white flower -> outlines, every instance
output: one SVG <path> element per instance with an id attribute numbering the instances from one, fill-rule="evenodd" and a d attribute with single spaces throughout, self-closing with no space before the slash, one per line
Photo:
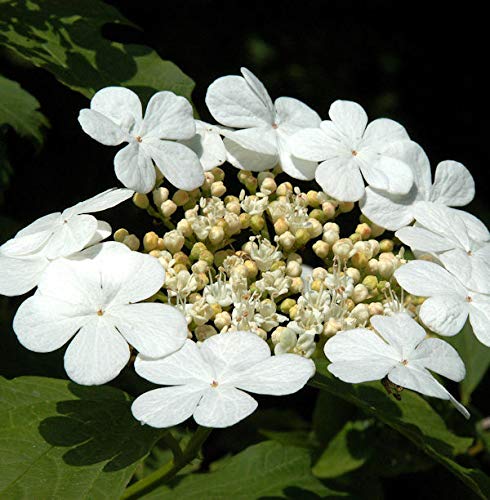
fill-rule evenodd
<path id="1" fill-rule="evenodd" d="M 221 137 L 221 128 L 199 120 L 195 120 L 196 130 L 196 134 L 193 138 L 186 140 L 180 142 L 193 150 L 198 156 L 204 171 L 209 171 L 223 164 L 226 160 L 227 156 L 227 152 Z"/>
<path id="2" fill-rule="evenodd" d="M 157 303 L 136 303 L 151 296 L 159 290 L 163 283 L 165 273 L 162 267 L 154 257 L 133 252 L 121 243 L 109 242 L 94 246 L 69 259 L 59 259 L 52 263 L 42 277 L 37 292 L 20 306 L 14 319 L 13 328 L 21 344 L 28 349 L 37 352 L 52 352 L 71 340 L 65 354 L 65 369 L 69 377 L 79 384 L 88 385 L 103 384 L 115 378 L 130 359 L 129 343 L 145 355 L 159 357 L 167 355 L 181 347 L 187 336 L 187 323 L 181 313 L 171 306 Z"/>
<path id="3" fill-rule="evenodd" d="M 400 286 L 412 294 L 423 297 L 429 297 L 420 308 L 419 315 L 423 323 L 432 330 L 441 335 L 452 336 L 461 331 L 468 317 L 475 335 L 480 342 L 490 347 L 490 331 L 488 326 L 490 322 L 490 295 L 478 293 L 467 289 L 460 281 L 443 268 L 435 263 L 418 260 L 407 263 L 398 269 L 394 275 Z"/>
<path id="4" fill-rule="evenodd" d="M 461 212 L 442 205 L 426 202 L 420 202 L 412 208 L 418 226 L 402 228 L 396 232 L 396 236 L 404 243 L 408 245 L 416 252 L 428 252 L 436 256 L 443 264 L 445 268 L 453 274 L 470 289 L 483 293 L 490 293 L 490 253 L 489 232 L 481 222 L 474 218 L 479 224 L 479 233 L 484 240 L 478 241 L 472 238 L 465 219 L 460 216 Z"/>
<path id="5" fill-rule="evenodd" d="M 0 294 L 9 296 L 20 295 L 27 292 L 36 286 L 50 262 L 56 258 L 68 256 L 102 240 L 108 237 L 112 231 L 110 225 L 87 214 L 109 209 L 133 196 L 133 190 L 123 189 L 110 189 L 85 201 L 79 203 L 61 212 L 53 213 L 42 217 L 18 232 L 14 238 L 8 241 L 0 247 Z"/>
<path id="6" fill-rule="evenodd" d="M 258 237 L 252 239 L 250 244 L 249 251 L 250 256 L 256 263 L 260 271 L 266 271 L 270 269 L 273 263 L 280 260 L 283 256 L 282 252 L 267 239 Z"/>
<path id="7" fill-rule="evenodd" d="M 312 180 L 315 174 L 316 163 L 299 159 L 291 154 L 290 141 L 292 134 L 304 128 L 318 127 L 321 120 L 317 113 L 300 101 L 289 97 L 280 97 L 273 103 L 263 84 L 247 68 L 241 68 L 242 77 L 233 75 L 219 78 L 209 86 L 206 97 L 206 103 L 213 117 L 223 125 L 243 130 L 221 130 L 228 153 L 228 161 L 238 168 L 255 171 L 267 170 L 279 163 L 284 171 L 292 177 L 302 180 Z"/>
<path id="8" fill-rule="evenodd" d="M 409 141 L 408 134 L 400 124 L 388 119 L 378 119 L 367 125 L 368 119 L 364 109 L 355 102 L 337 100 L 331 106 L 329 112 L 330 120 L 323 121 L 319 127 L 301 131 L 294 135 L 291 141 L 293 154 L 307 160 L 321 162 L 316 171 L 316 180 L 326 193 L 341 201 L 357 201 L 362 198 L 365 190 L 363 176 L 368 185 L 391 193 L 406 194 L 413 184 L 413 173 L 408 165 L 390 154 L 390 149 L 394 143 Z"/>
<path id="9" fill-rule="evenodd" d="M 426 331 L 407 314 L 401 313 L 394 316 L 372 316 L 371 323 L 378 333 L 368 329 L 360 328 L 338 333 L 326 343 L 324 350 L 327 357 L 332 363 L 327 367 L 331 373 L 345 382 L 354 383 L 378 380 L 387 376 L 392 383 L 421 393 L 426 395 L 448 400 L 468 419 L 470 413 L 432 376 L 431 371 L 458 382 L 465 378 L 465 367 L 456 350 L 444 341 L 434 338 L 426 338 Z"/>
<path id="10" fill-rule="evenodd" d="M 203 295 L 208 304 L 218 304 L 223 307 L 229 307 L 233 302 L 232 291 L 232 287 L 226 280 L 226 276 L 222 273 L 220 273 L 216 282 L 206 285 L 203 291 Z"/>
<path id="11" fill-rule="evenodd" d="M 255 285 L 258 290 L 263 293 L 268 292 L 271 298 L 275 298 L 288 292 L 292 281 L 290 277 L 285 275 L 284 267 L 276 270 L 263 272 L 262 279 L 255 282 Z"/>
<path id="12" fill-rule="evenodd" d="M 266 300 L 256 302 L 256 311 L 253 318 L 254 322 L 261 328 L 267 332 L 271 330 L 288 319 L 289 318 L 278 313 L 276 309 L 276 303 L 269 299 L 264 299 Z"/>
<path id="13" fill-rule="evenodd" d="M 159 92 L 152 96 L 147 107 L 145 116 L 143 119 L 141 102 L 136 94 L 129 89 L 118 87 L 108 87 L 98 91 L 91 100 L 91 108 L 80 110 L 79 121 L 83 130 L 92 138 L 105 145 L 116 146 L 127 141 L 128 145 L 119 151 L 114 158 L 116 176 L 125 186 L 141 193 L 149 193 L 155 185 L 156 174 L 153 162 L 171 184 L 180 189 L 191 191 L 204 183 L 204 172 L 196 154 L 186 146 L 174 141 L 190 139 L 195 135 L 196 130 L 191 105 L 186 99 L 167 91 Z"/>
<path id="14" fill-rule="evenodd" d="M 399 158 L 411 167 L 414 175 L 414 183 L 410 191 L 404 195 L 395 195 L 370 187 L 366 188 L 365 195 L 360 202 L 361 210 L 372 222 L 389 230 L 395 230 L 408 225 L 415 219 L 414 207 L 420 200 L 450 206 L 463 206 L 471 202 L 474 197 L 475 191 L 474 181 L 468 170 L 460 163 L 449 160 L 438 163 L 435 173 L 434 184 L 431 180 L 431 172 L 429 160 L 423 149 L 417 143 L 411 142 L 398 149 Z M 458 210 L 460 216 L 474 218 L 466 213 Z M 393 155 L 398 156 L 394 150 Z"/>
<path id="15" fill-rule="evenodd" d="M 206 427 L 219 428 L 231 426 L 250 415 L 257 407 L 257 402 L 244 391 L 260 394 L 277 395 L 291 394 L 300 390 L 313 375 L 315 370 L 313 362 L 293 354 L 287 354 L 272 357 L 267 343 L 251 332 L 230 332 L 212 336 L 199 345 L 188 339 L 182 349 L 167 357 L 159 360 L 148 359 L 140 355 L 136 358 L 135 369 L 138 374 L 153 383 L 171 386 L 152 390 L 142 395 L 135 400 L 132 406 L 133 415 L 141 422 L 157 428 L 171 427 L 184 421 L 192 415 L 198 424 Z"/>

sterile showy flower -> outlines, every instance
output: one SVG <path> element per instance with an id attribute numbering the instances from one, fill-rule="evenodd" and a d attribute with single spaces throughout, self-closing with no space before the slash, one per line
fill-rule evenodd
<path id="1" fill-rule="evenodd" d="M 268 344 L 253 333 L 239 331 L 215 335 L 207 339 L 199 345 L 190 340 L 177 352 L 165 358 L 157 360 L 149 359 L 139 355 L 135 363 L 135 370 L 139 375 L 153 383 L 170 386 L 153 390 L 138 397 L 132 405 L 132 411 L 135 418 L 148 425 L 159 428 L 171 427 L 184 421 L 192 415 L 195 421 L 200 425 L 213 428 L 221 428 L 233 425 L 250 415 L 257 407 L 257 402 L 244 391 L 260 394 L 277 395 L 291 394 L 300 390 L 313 375 L 315 371 L 314 362 L 293 354 L 286 354 L 279 356 L 271 356 Z"/>
<path id="2" fill-rule="evenodd" d="M 404 243 L 409 245 L 413 251 L 431 253 L 441 261 L 446 269 L 452 273 L 470 289 L 482 293 L 490 293 L 490 250 L 489 233 L 485 226 L 480 222 L 480 234 L 484 240 L 478 241 L 472 238 L 464 219 L 459 216 L 460 212 L 445 206 L 427 202 L 420 202 L 412 209 L 418 225 L 402 228 L 396 232 L 396 236 Z"/>
<path id="3" fill-rule="evenodd" d="M 59 257 L 65 257 L 77 252 L 90 245 L 100 242 L 111 234 L 112 230 L 109 224 L 103 221 L 99 221 L 90 214 L 111 208 L 133 196 L 133 191 L 128 189 L 110 189 L 91 198 L 66 209 L 62 212 L 53 213 L 42 217 L 17 233 L 15 237 L 0 246 L 0 294 L 9 296 L 20 295 L 27 292 L 36 286 L 50 262 Z"/>
<path id="4" fill-rule="evenodd" d="M 129 143 L 115 155 L 114 162 L 116 176 L 125 186 L 141 193 L 148 193 L 155 187 L 156 175 L 153 162 L 170 183 L 180 189 L 189 191 L 201 186 L 204 181 L 203 167 L 194 151 L 176 141 L 190 139 L 195 135 L 196 129 L 191 105 L 186 99 L 168 91 L 159 92 L 153 95 L 148 104 L 144 119 L 142 113 L 142 107 L 138 96 L 129 89 L 118 87 L 108 87 L 98 91 L 91 100 L 90 109 L 81 109 L 79 116 L 79 121 L 84 131 L 91 137 L 104 145 L 116 146 L 126 142 Z"/>
<path id="5" fill-rule="evenodd" d="M 186 140 L 180 142 L 193 150 L 198 156 L 204 171 L 209 171 L 221 165 L 226 161 L 227 153 L 221 137 L 221 128 L 199 120 L 195 120 L 196 134 L 193 138 Z"/>
<path id="6" fill-rule="evenodd" d="M 317 113 L 296 98 L 280 97 L 273 102 L 264 86 L 255 75 L 245 68 L 241 68 L 242 76 L 231 75 L 219 78 L 209 86 L 206 96 L 206 103 L 213 117 L 220 123 L 226 126 L 241 130 L 222 130 L 225 146 L 228 152 L 228 161 L 238 168 L 254 171 L 262 171 L 272 168 L 279 163 L 284 172 L 292 177 L 302 180 L 312 180 L 315 175 L 316 163 L 297 158 L 291 154 L 290 139 L 293 134 L 301 129 L 318 127 L 321 120 Z"/>
<path id="7" fill-rule="evenodd" d="M 411 167 L 414 175 L 414 183 L 410 191 L 404 195 L 396 195 L 370 187 L 366 188 L 365 195 L 360 202 L 361 211 L 374 223 L 389 230 L 396 230 L 410 224 L 415 218 L 413 208 L 419 201 L 425 201 L 453 207 L 466 205 L 471 202 L 474 197 L 475 191 L 474 181 L 469 171 L 460 163 L 449 160 L 440 162 L 436 168 L 434 182 L 431 181 L 431 171 L 429 161 L 424 151 L 418 144 L 411 142 L 401 147 L 401 159 Z M 459 215 L 469 215 L 462 211 L 457 210 Z"/>
<path id="8" fill-rule="evenodd" d="M 409 136 L 403 127 L 395 121 L 383 118 L 375 120 L 367 126 L 368 118 L 363 108 L 355 102 L 337 100 L 331 106 L 329 112 L 330 120 L 323 121 L 319 127 L 297 132 L 291 140 L 293 154 L 306 160 L 320 162 L 315 175 L 316 180 L 326 193 L 340 201 L 358 201 L 363 197 L 365 189 L 363 177 L 368 185 L 391 193 L 402 194 L 408 193 L 412 186 L 414 178 L 411 167 L 390 153 L 395 144 L 397 151 L 409 142 Z"/>
<path id="9" fill-rule="evenodd" d="M 79 384 L 88 385 L 103 384 L 115 378 L 131 358 L 129 344 L 145 355 L 155 357 L 165 356 L 180 348 L 187 336 L 187 323 L 182 314 L 176 309 L 168 305 L 156 303 L 139 303 L 156 293 L 163 284 L 165 271 L 154 257 L 131 251 L 125 245 L 115 242 L 107 242 L 92 247 L 81 252 L 71 259 L 61 258 L 51 264 L 42 277 L 37 292 L 20 306 L 14 319 L 13 328 L 21 344 L 28 349 L 37 352 L 52 352 L 70 341 L 64 357 L 65 369 L 69 377 Z"/>
<path id="10" fill-rule="evenodd" d="M 490 295 L 475 292 L 467 288 L 454 276 L 443 268 L 435 263 L 419 260 L 408 263 L 398 269 L 394 275 L 400 286 L 413 295 L 424 297 L 428 297 L 420 307 L 419 316 L 423 323 L 429 328 L 440 335 L 453 336 L 460 332 L 468 318 L 473 329 L 474 334 L 480 342 L 490 347 L 490 331 L 488 326 L 490 322 Z"/>
<path id="11" fill-rule="evenodd" d="M 426 332 L 417 322 L 404 313 L 393 316 L 373 316 L 370 321 L 377 333 L 364 327 L 338 333 L 326 343 L 324 350 L 327 357 L 332 363 L 327 367 L 331 373 L 345 382 L 356 383 L 378 380 L 387 377 L 393 384 L 422 393 L 422 394 L 448 400 L 468 419 L 469 413 L 434 377 L 430 372 L 431 371 L 457 382 L 465 378 L 465 367 L 456 350 L 442 339 L 426 338 Z"/>

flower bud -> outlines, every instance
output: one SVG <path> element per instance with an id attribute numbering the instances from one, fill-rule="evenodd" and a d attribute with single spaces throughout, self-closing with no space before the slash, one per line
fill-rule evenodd
<path id="1" fill-rule="evenodd" d="M 380 243 L 380 251 L 383 252 L 392 252 L 394 247 L 394 243 L 392 240 L 388 239 L 383 239 Z"/>
<path id="2" fill-rule="evenodd" d="M 303 280 L 299 277 L 295 277 L 291 279 L 290 291 L 293 295 L 294 294 L 302 292 L 303 288 Z"/>
<path id="3" fill-rule="evenodd" d="M 264 229 L 266 223 L 264 217 L 261 215 L 256 214 L 251 217 L 250 222 L 250 226 L 252 230 L 256 233 L 258 233 L 263 229 Z"/>
<path id="4" fill-rule="evenodd" d="M 347 213 L 353 210 L 354 206 L 354 203 L 352 202 L 339 202 L 339 211 L 342 213 Z"/>
<path id="5" fill-rule="evenodd" d="M 316 191 L 311 190 L 307 192 L 307 201 L 309 206 L 313 208 L 318 208 L 320 205 L 320 203 L 317 190 Z"/>
<path id="6" fill-rule="evenodd" d="M 163 236 L 164 244 L 166 248 L 169 252 L 173 254 L 181 250 L 185 242 L 185 238 L 177 230 L 173 230 L 168 232 Z"/>
<path id="7" fill-rule="evenodd" d="M 319 258 L 324 259 L 328 256 L 330 248 L 329 244 L 324 241 L 317 241 L 313 244 L 312 248 L 314 252 Z"/>
<path id="8" fill-rule="evenodd" d="M 305 246 L 308 242 L 310 239 L 310 234 L 308 230 L 303 228 L 299 228 L 294 234 L 295 238 L 295 245 L 297 248 L 301 248 Z"/>
<path id="9" fill-rule="evenodd" d="M 266 178 L 260 185 L 260 190 L 263 194 L 267 195 L 271 195 L 272 194 L 276 191 L 277 187 L 277 185 L 274 179 L 272 178 Z"/>
<path id="10" fill-rule="evenodd" d="M 125 228 L 121 228 L 117 230 L 114 233 L 113 237 L 115 241 L 122 243 L 125 237 L 129 235 L 129 233 Z"/>
<path id="11" fill-rule="evenodd" d="M 378 282 L 378 280 L 376 276 L 372 275 L 368 275 L 363 279 L 362 284 L 363 284 L 367 287 L 370 292 L 377 290 Z"/>
<path id="12" fill-rule="evenodd" d="M 313 280 L 318 280 L 323 281 L 327 278 L 328 274 L 328 273 L 324 268 L 320 267 L 317 267 L 312 270 L 312 276 Z"/>
<path id="13" fill-rule="evenodd" d="M 313 280 L 311 283 L 311 289 L 317 292 L 320 292 L 324 287 L 323 281 L 321 280 Z"/>
<path id="14" fill-rule="evenodd" d="M 190 259 L 193 260 L 197 260 L 199 259 L 202 252 L 207 250 L 205 244 L 201 242 L 196 242 L 193 246 L 190 253 Z"/>
<path id="15" fill-rule="evenodd" d="M 375 259 L 370 259 L 367 264 L 366 268 L 366 272 L 372 275 L 374 275 L 378 274 L 379 264 L 379 262 Z"/>
<path id="16" fill-rule="evenodd" d="M 286 266 L 286 275 L 292 277 L 296 277 L 301 276 L 302 268 L 301 264 L 295 261 L 289 261 Z"/>
<path id="17" fill-rule="evenodd" d="M 288 314 L 291 308 L 296 305 L 296 301 L 295 300 L 290 298 L 285 298 L 281 303 L 279 307 L 281 313 L 286 314 Z"/>
<path id="18" fill-rule="evenodd" d="M 277 260 L 272 263 L 270 267 L 270 271 L 275 271 L 279 269 L 282 269 L 286 267 L 286 263 L 282 260 Z"/>
<path id="19" fill-rule="evenodd" d="M 369 311 L 370 316 L 379 315 L 380 315 L 384 313 L 384 309 L 382 304 L 379 302 L 373 302 L 368 305 Z"/>
<path id="20" fill-rule="evenodd" d="M 373 257 L 377 255 L 380 251 L 380 245 L 378 241 L 374 239 L 370 239 L 367 243 L 369 244 L 371 251 L 371 253 Z"/>
<path id="21" fill-rule="evenodd" d="M 182 206 L 186 204 L 189 200 L 189 193 L 183 190 L 177 190 L 174 194 L 172 198 L 172 201 L 178 206 Z"/>
<path id="22" fill-rule="evenodd" d="M 178 232 L 184 236 L 185 237 L 190 237 L 193 233 L 192 226 L 190 222 L 186 219 L 181 219 L 177 224 L 176 228 Z"/>
<path id="23" fill-rule="evenodd" d="M 231 325 L 231 316 L 229 312 L 225 311 L 216 314 L 214 321 L 215 326 L 221 331 L 222 329 Z"/>
<path id="24" fill-rule="evenodd" d="M 335 318 L 329 318 L 327 322 L 324 325 L 323 333 L 327 336 L 330 337 L 334 335 L 342 329 L 342 325 L 339 319 Z"/>
<path id="25" fill-rule="evenodd" d="M 335 217 L 336 206 L 335 206 L 332 202 L 329 201 L 322 203 L 322 210 L 327 220 L 332 219 Z"/>
<path id="26" fill-rule="evenodd" d="M 300 254 L 296 253 L 291 253 L 288 257 L 288 261 L 292 261 L 302 264 L 303 260 Z"/>
<path id="27" fill-rule="evenodd" d="M 308 221 L 309 224 L 308 229 L 309 234 L 311 238 L 315 238 L 321 235 L 323 231 L 323 227 L 321 223 L 317 220 L 313 218 L 309 218 Z"/>
<path id="28" fill-rule="evenodd" d="M 378 267 L 378 273 L 382 278 L 387 280 L 391 278 L 395 270 L 395 266 L 393 262 L 387 259 L 380 259 Z"/>
<path id="29" fill-rule="evenodd" d="M 365 285 L 361 284 L 357 284 L 354 288 L 352 295 L 352 299 L 356 304 L 364 301 L 368 298 L 369 294 L 368 288 Z"/>
<path id="30" fill-rule="evenodd" d="M 166 200 L 160 205 L 160 209 L 162 213 L 165 218 L 169 218 L 174 214 L 177 209 L 177 205 L 171 200 Z"/>
<path id="31" fill-rule="evenodd" d="M 209 269 L 209 264 L 206 262 L 202 260 L 197 260 L 191 267 L 191 269 L 194 273 L 198 274 L 203 273 L 207 273 Z"/>
<path id="32" fill-rule="evenodd" d="M 288 329 L 287 327 L 282 330 L 280 334 L 279 343 L 286 351 L 294 348 L 296 344 L 297 340 L 297 337 L 295 332 L 289 328 Z"/>
<path id="33" fill-rule="evenodd" d="M 355 232 L 356 233 L 357 233 L 361 236 L 362 240 L 367 240 L 371 235 L 371 229 L 369 225 L 365 223 L 364 223 L 357 225 Z"/>
<path id="34" fill-rule="evenodd" d="M 218 226 L 213 226 L 210 231 L 208 237 L 211 244 L 215 246 L 220 245 L 223 241 L 225 237 L 225 233 L 222 227 Z"/>
<path id="35" fill-rule="evenodd" d="M 370 316 L 369 312 L 369 308 L 367 304 L 357 304 L 351 312 L 350 315 L 356 319 L 358 324 L 364 324 L 368 321 Z"/>
<path id="36" fill-rule="evenodd" d="M 201 325 L 196 327 L 194 332 L 197 339 L 202 342 L 203 341 L 218 333 L 215 328 L 211 325 Z"/>
<path id="37" fill-rule="evenodd" d="M 348 276 L 353 279 L 354 284 L 356 284 L 360 281 L 361 277 L 361 275 L 359 269 L 353 267 L 349 267 L 346 271 L 347 276 Z"/>
<path id="38" fill-rule="evenodd" d="M 214 182 L 211 186 L 211 195 L 214 196 L 219 197 L 223 196 L 226 192 L 226 188 L 222 181 L 217 181 L 219 182 Z"/>
<path id="39" fill-rule="evenodd" d="M 274 229 L 277 235 L 280 235 L 286 232 L 289 228 L 289 226 L 284 217 L 280 217 L 275 221 L 274 225 Z"/>
<path id="40" fill-rule="evenodd" d="M 124 244 L 129 248 L 134 251 L 138 250 L 140 246 L 140 242 L 138 238 L 133 234 L 128 234 L 130 235 L 125 236 L 122 242 Z"/>
<path id="41" fill-rule="evenodd" d="M 323 224 L 326 222 L 327 218 L 321 209 L 313 209 L 310 213 L 310 217 L 315 219 L 319 221 L 322 225 Z"/>
<path id="42" fill-rule="evenodd" d="M 278 237 L 277 241 L 285 250 L 289 250 L 292 249 L 295 243 L 296 239 L 294 235 L 289 231 L 286 231 Z"/>
<path id="43" fill-rule="evenodd" d="M 348 259 L 353 248 L 353 244 L 351 240 L 347 238 L 342 238 L 334 243 L 332 248 L 334 255 L 344 260 Z"/>
<path id="44" fill-rule="evenodd" d="M 226 209 L 227 211 L 237 215 L 240 215 L 241 211 L 241 207 L 239 202 L 237 201 L 231 201 L 226 204 Z"/>
<path id="45" fill-rule="evenodd" d="M 214 254 L 208 250 L 206 249 L 200 253 L 199 259 L 200 259 L 206 262 L 211 266 L 213 264 L 214 260 Z"/>
<path id="46" fill-rule="evenodd" d="M 248 272 L 247 277 L 252 280 L 258 275 L 258 267 L 256 262 L 252 260 L 245 260 L 244 265 L 247 269 Z"/>
<path id="47" fill-rule="evenodd" d="M 141 209 L 145 210 L 148 208 L 149 204 L 149 200 L 147 195 L 143 193 L 135 193 L 133 196 L 133 202 L 135 206 Z"/>
<path id="48" fill-rule="evenodd" d="M 276 190 L 276 194 L 279 196 L 286 196 L 294 191 L 291 183 L 289 182 L 283 182 L 278 186 Z"/>
<path id="49" fill-rule="evenodd" d="M 353 266 L 359 269 L 362 269 L 366 267 L 368 262 L 368 259 L 363 253 L 357 252 L 351 257 L 351 262 Z"/>
<path id="50" fill-rule="evenodd" d="M 250 214 L 246 213 L 241 213 L 239 216 L 239 218 L 242 230 L 243 229 L 245 229 L 249 227 L 251 222 L 251 218 Z"/>
<path id="51" fill-rule="evenodd" d="M 165 201 L 167 201 L 169 196 L 169 191 L 167 188 L 163 187 L 159 187 L 152 192 L 152 196 L 154 204 L 158 207 Z"/>
<path id="52" fill-rule="evenodd" d="M 225 173 L 224 170 L 218 167 L 214 167 L 216 168 L 213 168 L 211 172 L 212 172 L 216 181 L 223 181 L 225 177 Z"/>
<path id="53" fill-rule="evenodd" d="M 157 234 L 156 233 L 152 231 L 145 234 L 143 238 L 143 246 L 145 250 L 145 251 L 150 252 L 155 249 L 157 248 L 159 238 Z"/>

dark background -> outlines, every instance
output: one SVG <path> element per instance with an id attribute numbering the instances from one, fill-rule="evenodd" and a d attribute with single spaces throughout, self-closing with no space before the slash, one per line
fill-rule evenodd
<path id="1" fill-rule="evenodd" d="M 143 43 L 156 49 L 163 58 L 174 62 L 195 81 L 194 103 L 203 120 L 210 119 L 203 102 L 207 86 L 218 76 L 238 73 L 240 65 L 248 67 L 264 82 L 273 99 L 282 95 L 296 97 L 308 104 L 326 119 L 330 104 L 337 99 L 356 100 L 366 109 L 371 119 L 386 116 L 401 122 L 414 140 L 424 147 L 434 169 L 438 162 L 447 159 L 460 161 L 469 168 L 476 181 L 477 195 L 469 210 L 489 224 L 489 206 L 486 174 L 490 158 L 488 107 L 488 34 L 487 17 L 473 2 L 459 3 L 457 9 L 440 2 L 342 1 L 200 1 L 109 1 L 142 30 L 106 26 L 104 34 L 109 38 L 125 42 Z M 9 236 L 9 231 L 26 224 L 46 213 L 60 210 L 117 184 L 111 163 L 116 149 L 102 146 L 82 132 L 76 119 L 80 109 L 88 106 L 88 99 L 60 84 L 47 72 L 20 64 L 15 59 L 2 57 L 0 61 L 0 70 L 6 77 L 16 80 L 40 101 L 42 111 L 52 123 L 43 148 L 38 152 L 27 142 L 9 133 L 9 153 L 14 172 L 9 188 L 0 199 L 0 214 L 4 222 L 0 242 Z M 11 337 L 3 345 L 2 373 L 8 376 L 33 373 L 63 376 L 61 359 L 54 364 L 51 355 L 28 354 Z M 437 480 L 439 492 L 458 499 L 458 489 L 441 468 L 426 475 L 408 476 L 386 484 L 386 492 L 394 496 L 399 489 L 420 498 L 433 498 L 435 490 L 425 488 L 427 481 Z M 106 218 L 116 227 L 123 221 L 129 230 L 144 234 L 129 203 L 112 211 Z M 485 412 L 489 411 L 487 377 L 473 396 L 474 404 Z M 7 317 L 20 300 L 0 303 Z"/>

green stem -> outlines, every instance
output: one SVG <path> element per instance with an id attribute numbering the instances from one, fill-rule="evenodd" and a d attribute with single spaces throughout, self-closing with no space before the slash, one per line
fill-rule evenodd
<path id="1" fill-rule="evenodd" d="M 196 458 L 204 442 L 213 429 L 199 426 L 184 450 L 174 456 L 172 460 L 157 470 L 128 487 L 121 497 L 121 500 L 132 500 L 140 497 L 160 484 L 167 482 L 176 476 L 177 473 L 193 460 Z M 180 446 L 178 445 L 180 451 Z"/>

